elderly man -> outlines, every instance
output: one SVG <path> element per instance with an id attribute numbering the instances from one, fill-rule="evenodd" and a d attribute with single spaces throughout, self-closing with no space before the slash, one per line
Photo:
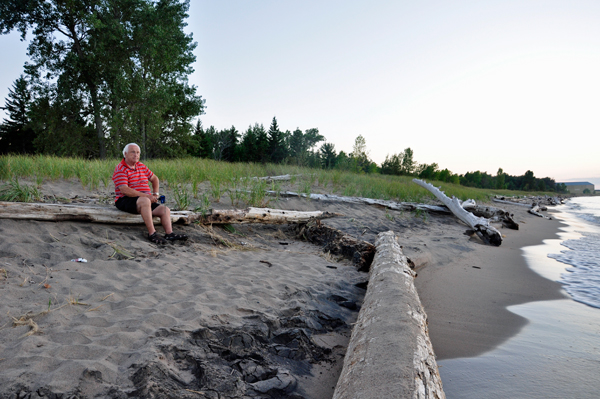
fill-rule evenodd
<path id="1" fill-rule="evenodd" d="M 115 204 L 118 209 L 127 212 L 141 215 L 148 230 L 148 239 L 155 244 L 164 244 L 168 241 L 181 240 L 187 240 L 187 235 L 173 233 L 172 228 L 169 208 L 159 203 L 159 179 L 143 163 L 139 162 L 140 156 L 140 148 L 135 142 L 126 145 L 123 151 L 124 158 L 116 167 L 112 178 L 115 185 L 115 191 L 116 197 Z M 159 217 L 166 234 L 163 238 L 157 235 L 152 219 L 154 215 Z M 153 192 L 149 188 L 148 181 L 152 184 Z"/>

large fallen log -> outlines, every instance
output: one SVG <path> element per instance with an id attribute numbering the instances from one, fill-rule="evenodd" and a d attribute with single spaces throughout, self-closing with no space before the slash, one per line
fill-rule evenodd
<path id="1" fill-rule="evenodd" d="M 340 255 L 351 260 L 356 264 L 359 271 L 369 271 L 375 252 L 375 247 L 371 244 L 365 241 L 358 240 L 334 228 L 324 225 L 318 220 L 314 220 L 297 226 L 297 237 L 321 246 L 324 252 L 334 255 Z"/>
<path id="2" fill-rule="evenodd" d="M 0 218 L 13 219 L 49 221 L 77 221 L 112 224 L 144 224 L 141 216 L 120 211 L 113 207 L 107 207 L 77 204 L 22 203 L 18 202 L 0 202 Z M 339 216 L 339 214 L 318 211 L 308 212 L 290 211 L 266 208 L 255 208 L 251 207 L 246 209 L 222 210 L 213 210 L 205 214 L 188 211 L 171 211 L 171 217 L 172 223 L 180 223 L 187 224 L 195 222 L 206 224 L 253 223 L 266 223 L 273 224 L 306 222 L 312 219 L 316 219 Z M 159 218 L 154 218 L 154 224 L 160 224 Z"/>
<path id="3" fill-rule="evenodd" d="M 287 191 L 283 192 L 267 191 L 267 194 L 272 195 L 277 195 L 280 197 L 298 197 L 321 201 L 343 202 L 344 203 L 375 205 L 395 210 L 408 211 L 414 211 L 418 210 L 432 212 L 447 213 L 451 212 L 446 207 L 435 205 L 421 204 L 405 202 L 400 203 L 392 201 L 359 197 L 352 197 L 324 194 L 306 194 Z"/>
<path id="4" fill-rule="evenodd" d="M 461 205 L 458 199 L 454 197 L 451 199 L 438 189 L 431 184 L 418 179 L 412 179 L 415 183 L 426 189 L 436 196 L 442 203 L 452 211 L 452 213 L 469 226 L 484 242 L 496 246 L 500 246 L 502 242 L 502 236 L 500 232 L 492 226 L 490 224 L 488 220 L 482 217 L 478 217 L 464 209 Z"/>
<path id="5" fill-rule="evenodd" d="M 428 333 L 427 316 L 422 306 L 414 285 L 415 274 L 397 242 L 393 231 L 380 233 L 376 245 L 376 253 L 371 269 L 367 291 L 344 358 L 344 365 L 333 395 L 333 399 L 371 399 L 394 398 L 443 399 L 445 397 L 432 345 Z"/>

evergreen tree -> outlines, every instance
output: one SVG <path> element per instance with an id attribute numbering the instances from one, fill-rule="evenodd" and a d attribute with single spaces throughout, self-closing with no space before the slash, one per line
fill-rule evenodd
<path id="1" fill-rule="evenodd" d="M 273 117 L 272 123 L 269 129 L 268 136 L 269 154 L 269 158 L 270 162 L 276 163 L 280 163 L 286 158 L 288 150 L 285 146 L 284 135 L 279 129 L 277 122 L 276 117 Z"/>
<path id="2" fill-rule="evenodd" d="M 256 147 L 257 137 L 253 128 L 250 125 L 243 135 L 240 145 L 241 153 L 241 161 L 248 162 L 258 162 L 257 156 L 257 152 Z"/>
<path id="3" fill-rule="evenodd" d="M 267 133 L 263 125 L 255 124 L 254 129 L 254 133 L 256 137 L 256 160 L 262 163 L 269 162 L 270 159 L 269 154 L 269 138 Z"/>
<path id="4" fill-rule="evenodd" d="M 239 148 L 238 150 L 239 133 L 233 125 L 230 129 L 225 131 L 226 136 L 226 140 L 227 146 L 223 150 L 223 155 L 222 159 L 226 161 L 232 162 L 239 161 Z"/>
<path id="5" fill-rule="evenodd" d="M 336 165 L 337 157 L 334 144 L 330 143 L 325 143 L 320 147 L 319 154 L 320 160 L 322 168 L 327 169 L 333 169 Z"/>
<path id="6" fill-rule="evenodd" d="M 31 103 L 31 95 L 29 90 L 27 81 L 22 74 L 14 83 L 12 89 L 9 89 L 9 94 L 6 100 L 4 109 L 9 113 L 9 119 L 5 119 L 3 123 L 0 127 L 0 153 L 33 153 L 34 149 L 33 142 L 35 135 L 30 123 L 28 114 Z"/>
<path id="7" fill-rule="evenodd" d="M 290 152 L 290 156 L 296 164 L 301 165 L 303 160 L 305 157 L 306 148 L 305 147 L 304 134 L 298 127 L 292 134 L 290 138 L 289 146 Z"/>

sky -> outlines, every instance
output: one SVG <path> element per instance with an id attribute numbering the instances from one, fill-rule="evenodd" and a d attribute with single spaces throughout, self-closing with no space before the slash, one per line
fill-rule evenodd
<path id="1" fill-rule="evenodd" d="M 538 177 L 550 177 L 559 181 L 588 180 L 600 187 L 600 117 L 600 1 L 556 1 L 548 0 L 488 1 L 273 0 L 191 0 L 187 30 L 198 44 L 194 52 L 197 58 L 190 81 L 206 101 L 205 115 L 201 116 L 202 125 L 223 129 L 234 126 L 241 132 L 258 122 L 267 128 L 275 115 L 281 130 L 316 128 L 339 151 L 351 152 L 357 135 L 365 137 L 371 159 L 379 164 L 388 156 L 410 147 L 418 163 L 435 163 L 458 174 L 479 170 L 495 175 L 499 167 L 511 175 L 522 175 L 529 169 Z M 3 61 L 0 65 L 0 97 L 4 100 L 27 59 L 26 45 L 15 32 L 0 37 Z"/>

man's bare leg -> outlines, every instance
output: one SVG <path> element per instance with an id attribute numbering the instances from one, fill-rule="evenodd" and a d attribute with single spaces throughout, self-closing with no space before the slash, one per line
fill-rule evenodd
<path id="1" fill-rule="evenodd" d="M 148 230 L 149 235 L 153 235 L 156 231 L 154 227 L 153 220 L 152 221 L 153 213 L 151 207 L 151 202 L 149 198 L 143 197 L 138 197 L 136 202 L 137 208 L 138 213 L 141 215 Z"/>
<path id="2" fill-rule="evenodd" d="M 152 211 L 152 215 L 155 216 L 159 217 L 161 219 L 161 223 L 165 231 L 165 234 L 170 234 L 173 232 L 172 227 L 170 213 L 170 209 L 164 205 L 160 205 Z"/>

